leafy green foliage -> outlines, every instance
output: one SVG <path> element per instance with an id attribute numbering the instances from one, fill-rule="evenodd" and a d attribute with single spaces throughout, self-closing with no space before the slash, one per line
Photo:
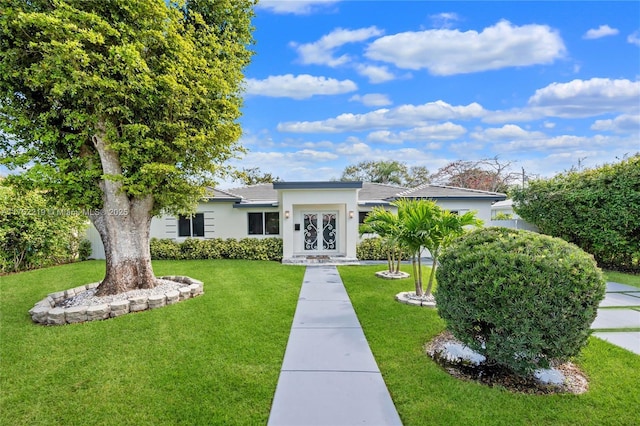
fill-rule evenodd
<path id="1" fill-rule="evenodd" d="M 565 360 L 576 355 L 586 345 L 590 332 L 590 326 L 597 314 L 597 308 L 605 293 L 605 281 L 593 258 L 577 247 L 560 239 L 534 233 L 503 228 L 485 228 L 470 233 L 456 240 L 442 255 L 437 273 L 438 289 L 436 296 L 438 311 L 452 333 L 471 348 L 485 355 L 489 360 L 505 366 L 520 374 L 527 374 L 538 368 L 546 368 L 552 360 Z"/>
<path id="2" fill-rule="evenodd" d="M 476 218 L 474 210 L 461 215 L 454 214 L 439 207 L 435 202 L 426 200 L 401 199 L 392 203 L 398 208 L 399 228 L 399 243 L 410 252 L 413 258 L 414 268 L 414 277 L 417 295 L 423 295 L 422 278 L 421 252 L 423 248 L 430 252 L 433 262 L 427 288 L 425 294 L 430 297 L 441 250 L 445 247 L 456 237 L 466 232 L 465 226 L 482 226 L 482 221 Z"/>
<path id="3" fill-rule="evenodd" d="M 341 181 L 360 181 L 387 184 L 392 184 L 413 187 L 423 184 L 428 183 L 430 179 L 428 170 L 422 166 L 409 167 L 404 163 L 393 160 L 387 161 L 365 161 L 352 165 L 347 166 L 344 170 L 340 178 Z"/>
<path id="4" fill-rule="evenodd" d="M 224 171 L 223 162 L 243 151 L 237 142 L 241 132 L 239 123 L 243 69 L 250 62 L 251 23 L 254 2 L 250 0 L 197 0 L 166 2 L 154 0 L 93 2 L 82 0 L 38 0 L 26 1 L 0 0 L 0 152 L 3 164 L 12 167 L 34 164 L 22 178 L 23 183 L 47 189 L 49 195 L 67 200 L 73 207 L 99 209 L 103 206 L 103 181 L 120 182 L 122 191 L 133 200 L 153 196 L 153 211 L 190 211 L 214 175 Z M 103 140 L 119 169 L 117 173 L 104 172 L 105 159 L 96 148 L 96 138 Z"/>
<path id="5" fill-rule="evenodd" d="M 240 240 L 232 239 L 209 239 L 205 240 L 189 238 L 180 243 L 170 239 L 162 239 L 152 238 L 150 245 L 152 259 L 173 260 L 216 259 L 270 260 L 275 261 L 282 261 L 282 240 L 278 238 L 245 238 Z"/>
<path id="6" fill-rule="evenodd" d="M 523 219 L 536 225 L 543 233 L 562 238 L 577 245 L 594 256 L 601 267 L 619 270 L 640 271 L 640 153 L 618 163 L 584 171 L 572 171 L 558 175 L 551 179 L 531 181 L 528 187 L 514 190 L 512 196 L 515 202 L 514 209 Z"/>
<path id="7" fill-rule="evenodd" d="M 356 251 L 356 255 L 359 260 L 388 260 L 389 247 L 386 241 L 379 237 L 374 237 L 370 238 L 366 238 L 357 244 Z M 396 259 L 408 259 L 410 255 L 403 251 L 401 251 L 396 247 L 393 252 Z"/>
<path id="8" fill-rule="evenodd" d="M 0 273 L 13 272 L 44 267 L 76 260 L 79 254 L 80 240 L 86 226 L 86 218 L 79 212 L 49 203 L 41 194 L 33 191 L 18 195 L 9 187 L 0 186 Z"/>

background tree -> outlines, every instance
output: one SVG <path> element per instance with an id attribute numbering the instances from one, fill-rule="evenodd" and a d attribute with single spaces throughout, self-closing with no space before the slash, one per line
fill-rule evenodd
<path id="1" fill-rule="evenodd" d="M 235 177 L 235 180 L 240 182 L 247 186 L 260 184 L 267 183 L 271 183 L 280 181 L 280 177 L 274 176 L 270 173 L 263 172 L 257 167 L 253 168 L 244 168 L 234 173 Z"/>
<path id="2" fill-rule="evenodd" d="M 497 157 L 487 159 L 483 159 L 475 161 L 469 161 L 459 160 L 452 162 L 441 168 L 437 172 L 431 176 L 431 180 L 436 183 L 450 186 L 494 192 L 507 192 L 511 186 L 522 181 L 524 172 L 520 173 L 511 170 L 511 162 L 507 161 L 502 161 Z"/>
<path id="3" fill-rule="evenodd" d="M 0 145 L 3 163 L 11 167 L 32 165 L 26 173 L 12 179 L 21 188 L 42 187 L 48 196 L 67 200 L 71 207 L 90 211 L 89 217 L 101 236 L 106 256 L 106 275 L 97 292 L 102 295 L 155 286 L 156 282 L 151 265 L 149 249 L 149 230 L 151 218 L 162 210 L 174 213 L 190 212 L 216 174 L 224 171 L 223 162 L 242 150 L 237 141 L 242 131 L 237 121 L 240 114 L 243 69 L 250 62 L 251 24 L 254 2 L 247 0 L 193 0 L 168 3 L 162 0 L 108 0 L 97 2 L 82 0 L 0 0 Z"/>
<path id="4" fill-rule="evenodd" d="M 595 257 L 601 267 L 623 270 L 640 271 L 640 153 L 615 164 L 580 171 L 572 170 L 549 179 L 532 180 L 526 188 L 517 188 L 512 191 L 515 212 L 527 221 L 536 225 L 542 233 L 561 238 L 575 244 Z"/>
<path id="5" fill-rule="evenodd" d="M 393 160 L 388 161 L 365 161 L 352 165 L 347 166 L 344 170 L 340 179 L 342 181 L 358 181 L 405 186 L 415 186 L 429 182 L 429 172 L 424 166 L 415 166 L 410 168 L 404 163 Z"/>

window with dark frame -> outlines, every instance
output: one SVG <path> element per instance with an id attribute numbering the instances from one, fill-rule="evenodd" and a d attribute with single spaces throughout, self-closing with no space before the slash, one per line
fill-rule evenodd
<path id="1" fill-rule="evenodd" d="M 191 217 L 183 216 L 179 216 L 178 221 L 178 237 L 205 237 L 204 226 L 204 213 L 197 213 Z"/>
<path id="2" fill-rule="evenodd" d="M 248 215 L 248 235 L 279 235 L 279 212 L 250 212 Z"/>
<path id="3" fill-rule="evenodd" d="M 357 214 L 359 214 L 359 224 L 364 224 L 364 222 L 366 218 L 369 213 L 370 212 L 362 211 L 361 211 Z"/>

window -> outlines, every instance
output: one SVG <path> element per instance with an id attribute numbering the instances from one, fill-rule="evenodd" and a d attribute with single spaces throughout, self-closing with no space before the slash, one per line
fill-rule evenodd
<path id="1" fill-rule="evenodd" d="M 359 214 L 359 224 L 364 224 L 365 219 L 369 213 L 370 212 L 365 212 L 361 211 L 357 214 Z"/>
<path id="2" fill-rule="evenodd" d="M 178 221 L 178 237 L 204 237 L 204 213 L 198 213 L 191 217 L 179 216 Z"/>
<path id="3" fill-rule="evenodd" d="M 279 212 L 260 212 L 258 213 L 248 213 L 248 235 L 279 235 Z"/>

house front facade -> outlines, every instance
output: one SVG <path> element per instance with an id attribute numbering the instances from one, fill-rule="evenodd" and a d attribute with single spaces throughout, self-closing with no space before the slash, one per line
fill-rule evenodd
<path id="1" fill-rule="evenodd" d="M 391 203 L 400 198 L 424 199 L 433 200 L 443 209 L 463 214 L 469 211 L 476 211 L 476 216 L 489 224 L 491 220 L 491 207 L 493 203 L 507 199 L 505 194 L 434 185 L 424 185 L 414 188 L 372 183 L 328 181 L 310 181 L 306 182 L 276 182 L 226 190 L 210 189 L 207 197 L 198 204 L 196 212 L 192 217 L 159 216 L 154 218 L 151 225 L 151 237 L 182 241 L 188 238 L 221 239 L 265 238 L 274 237 L 283 239 L 283 263 L 296 263 L 302 259 L 315 258 L 332 258 L 348 261 L 356 260 L 356 245 L 360 239 L 359 226 L 374 207 L 379 206 L 395 211 Z M 89 229 L 88 236 L 92 243 L 94 258 L 104 258 L 102 245 L 95 229 Z"/>

